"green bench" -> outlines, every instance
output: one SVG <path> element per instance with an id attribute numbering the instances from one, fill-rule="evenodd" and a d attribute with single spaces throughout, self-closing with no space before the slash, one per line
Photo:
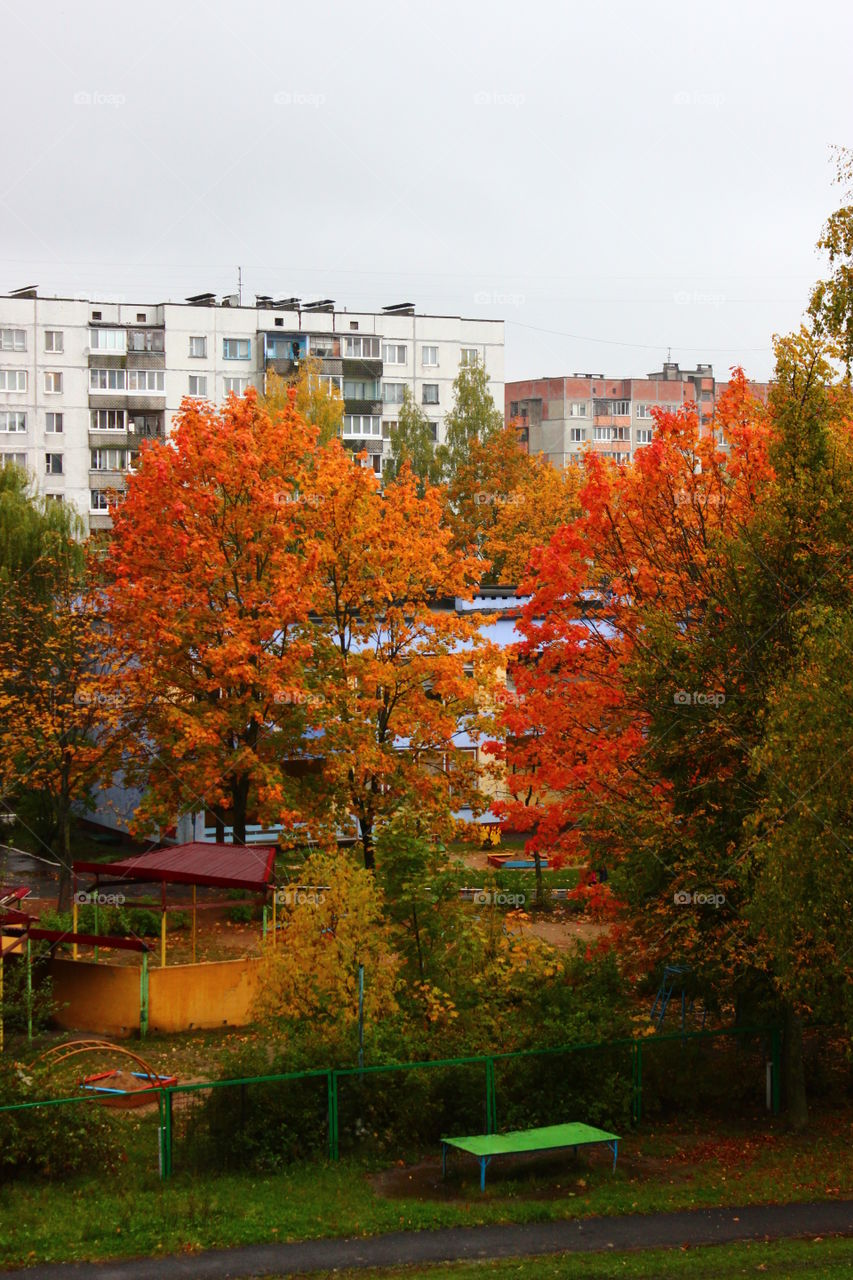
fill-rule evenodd
<path id="1" fill-rule="evenodd" d="M 452 1147 L 475 1156 L 480 1163 L 480 1183 L 481 1191 L 485 1189 L 486 1168 L 491 1159 L 499 1155 L 530 1153 L 569 1148 L 576 1151 L 579 1146 L 603 1143 L 613 1152 L 613 1170 L 617 1161 L 619 1136 L 582 1123 L 566 1123 L 551 1126 L 515 1131 L 504 1134 L 494 1134 L 442 1139 L 442 1176 L 446 1175 L 447 1149 Z"/>

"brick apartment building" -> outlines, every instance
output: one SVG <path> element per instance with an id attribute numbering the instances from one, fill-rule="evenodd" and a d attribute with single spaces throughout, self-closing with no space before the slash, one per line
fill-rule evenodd
<path id="1" fill-rule="evenodd" d="M 676 362 L 666 362 L 660 371 L 650 373 L 646 378 L 614 378 L 599 374 L 582 374 L 509 382 L 505 386 L 505 421 L 517 423 L 522 441 L 531 453 L 545 454 L 555 466 L 578 464 L 585 449 L 591 449 L 617 462 L 629 462 L 635 449 L 651 441 L 654 427 L 653 408 L 677 409 L 688 402 L 696 403 L 702 425 L 711 430 L 717 399 L 729 383 L 715 381 L 711 364 L 700 364 L 693 370 L 682 370 Z M 766 399 L 768 383 L 751 383 L 754 393 Z"/>

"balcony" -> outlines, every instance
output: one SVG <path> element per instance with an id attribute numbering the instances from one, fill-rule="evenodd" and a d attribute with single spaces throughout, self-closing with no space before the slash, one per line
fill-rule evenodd
<path id="1" fill-rule="evenodd" d="M 349 415 L 376 416 L 381 417 L 383 410 L 383 404 L 381 400 L 366 400 L 344 399 L 344 412 Z"/>
<path id="2" fill-rule="evenodd" d="M 379 379 L 383 376 L 383 363 L 381 359 L 346 357 L 341 360 L 343 378 L 348 379 L 360 380 Z"/>
<path id="3" fill-rule="evenodd" d="M 122 491 L 126 490 L 128 471 L 89 469 L 89 489 L 98 489 L 108 491 Z"/>

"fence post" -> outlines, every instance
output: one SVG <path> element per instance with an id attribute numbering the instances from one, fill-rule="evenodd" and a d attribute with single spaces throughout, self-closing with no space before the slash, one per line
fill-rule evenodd
<path id="1" fill-rule="evenodd" d="M 494 1061 L 493 1057 L 486 1057 L 486 1133 L 495 1133 L 497 1128 L 495 1081 L 494 1066 Z"/>
<path id="2" fill-rule="evenodd" d="M 642 1117 L 642 1046 L 640 1041 L 634 1041 L 632 1045 L 632 1118 L 635 1123 L 639 1123 Z"/>
<path id="3" fill-rule="evenodd" d="M 337 1161 L 339 1157 L 338 1124 L 338 1109 L 337 1072 L 331 1069 L 327 1074 L 328 1096 L 329 1157 L 333 1161 Z"/>
<path id="4" fill-rule="evenodd" d="M 170 1178 L 172 1171 L 172 1097 L 171 1088 L 160 1089 L 159 1095 L 160 1103 L 160 1173 L 162 1181 Z"/>
<path id="5" fill-rule="evenodd" d="M 141 1040 L 147 1036 L 149 1024 L 149 988 L 148 955 L 147 951 L 143 951 L 140 975 L 140 1017 L 139 1030 Z"/>
<path id="6" fill-rule="evenodd" d="M 773 1115 L 779 1115 L 781 1107 L 781 1033 L 779 1027 L 773 1027 L 771 1034 L 771 1051 L 772 1071 L 771 1085 L 772 1111 Z"/>

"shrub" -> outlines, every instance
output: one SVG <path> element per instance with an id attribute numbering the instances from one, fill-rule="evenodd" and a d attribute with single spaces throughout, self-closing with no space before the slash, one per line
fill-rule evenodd
<path id="1" fill-rule="evenodd" d="M 0 1111 L 0 1181 L 22 1176 L 41 1177 L 62 1176 L 95 1168 L 112 1173 L 118 1166 L 122 1149 L 121 1137 L 115 1117 L 108 1116 L 96 1103 L 88 1101 L 60 1106 L 30 1107 L 22 1111 Z M 0 1060 L 0 1106 L 31 1102 L 44 1096 L 41 1084 L 28 1074 L 21 1064 Z"/>

